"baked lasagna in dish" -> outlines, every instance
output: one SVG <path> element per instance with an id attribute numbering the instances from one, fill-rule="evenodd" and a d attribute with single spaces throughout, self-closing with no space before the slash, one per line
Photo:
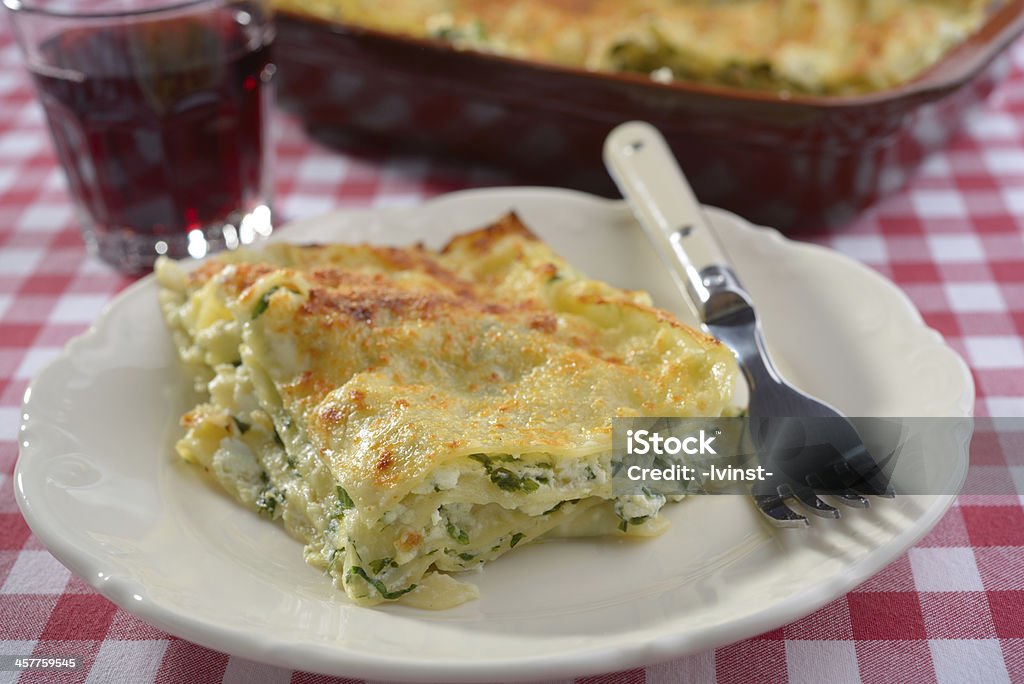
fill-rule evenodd
<path id="1" fill-rule="evenodd" d="M 277 7 L 297 14 L 380 31 L 447 41 L 459 48 L 478 50 L 531 60 L 604 71 L 640 72 L 662 81 L 677 79 L 738 87 L 817 94 L 847 94 L 883 89 L 913 79 L 973 32 L 1001 2 L 990 0 L 276 0 Z"/>
<path id="2" fill-rule="evenodd" d="M 204 400 L 181 418 L 186 431 L 176 448 L 182 458 L 206 469 L 225 490 L 247 507 L 282 524 L 305 545 L 305 560 L 326 572 L 359 605 L 399 600 L 418 607 L 445 608 L 475 597 L 476 587 L 451 577 L 538 539 L 590 535 L 647 536 L 664 528 L 657 515 L 666 500 L 658 495 L 614 495 L 612 488 L 612 418 L 618 416 L 717 416 L 728 410 L 736 367 L 728 348 L 652 306 L 647 294 L 622 290 L 585 277 L 509 215 L 490 226 L 455 238 L 443 248 L 272 244 L 259 251 L 238 250 L 209 259 L 190 273 L 167 259 L 157 263 L 161 305 L 184 365 Z"/>

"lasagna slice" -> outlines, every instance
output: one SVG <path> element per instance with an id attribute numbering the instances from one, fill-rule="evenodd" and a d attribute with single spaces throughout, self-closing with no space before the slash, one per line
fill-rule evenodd
<path id="1" fill-rule="evenodd" d="M 621 290 L 583 276 L 509 215 L 490 226 L 455 238 L 442 250 L 340 245 L 312 246 L 273 244 L 262 250 L 225 253 L 188 274 L 166 259 L 156 266 L 162 307 L 182 358 L 206 400 L 181 418 L 187 431 L 176 447 L 181 457 L 208 470 L 224 489 L 248 507 L 282 524 L 305 545 L 305 560 L 323 570 L 359 604 L 398 600 L 421 607 L 445 608 L 475 597 L 475 588 L 447 574 L 474 568 L 534 539 L 572 535 L 648 535 L 657 533 L 662 497 L 613 495 L 611 420 L 617 416 L 719 416 L 730 402 L 735 363 L 727 348 L 652 306 L 646 294 Z"/>

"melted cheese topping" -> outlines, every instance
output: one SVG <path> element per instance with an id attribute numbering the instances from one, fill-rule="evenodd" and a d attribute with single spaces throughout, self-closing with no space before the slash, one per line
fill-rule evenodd
<path id="1" fill-rule="evenodd" d="M 205 467 L 239 500 L 283 523 L 306 544 L 306 560 L 324 569 L 357 601 L 368 604 L 397 599 L 428 607 L 446 607 L 473 597 L 473 591 L 436 573 L 468 569 L 546 534 L 655 534 L 661 529 L 654 518 L 664 501 L 614 496 L 611 489 L 611 418 L 640 415 L 719 415 L 728 407 L 736 365 L 728 349 L 650 305 L 646 294 L 623 291 L 584 277 L 509 216 L 490 227 L 456 238 L 439 253 L 421 248 L 269 245 L 261 254 L 239 251 L 209 261 L 188 277 L 166 260 L 158 265 L 163 308 L 185 363 L 210 398 L 183 418 L 188 432 L 177 448 L 184 458 Z"/>
<path id="2" fill-rule="evenodd" d="M 861 92 L 885 88 L 912 79 L 980 26 L 993 2 L 982 0 L 589 0 L 277 0 L 277 6 L 294 12 L 395 33 L 446 40 L 460 47 L 599 70 L 644 72 L 662 80 L 674 78 L 737 86 L 824 94 Z"/>

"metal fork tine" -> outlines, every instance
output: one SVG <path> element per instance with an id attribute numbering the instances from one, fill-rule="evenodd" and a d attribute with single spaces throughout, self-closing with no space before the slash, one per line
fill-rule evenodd
<path id="1" fill-rule="evenodd" d="M 820 476 L 816 474 L 811 474 L 807 476 L 807 483 L 813 490 L 826 493 L 831 496 L 844 505 L 857 508 L 870 508 L 870 501 L 851 489 L 840 491 L 834 491 L 825 484 Z"/>
<path id="2" fill-rule="evenodd" d="M 850 489 L 861 495 L 885 497 L 886 498 L 892 498 L 892 491 L 891 487 L 880 485 L 876 482 L 864 479 L 860 479 L 852 484 Z"/>
<path id="3" fill-rule="evenodd" d="M 890 485 L 881 486 L 876 483 L 865 481 L 853 484 L 852 489 L 858 493 L 864 495 L 890 499 L 895 497 L 895 491 Z"/>
<path id="4" fill-rule="evenodd" d="M 815 495 L 812 489 L 800 488 L 792 494 L 813 513 L 819 517 L 832 518 L 837 518 L 841 517 L 840 511 L 836 508 L 826 503 Z"/>
<path id="5" fill-rule="evenodd" d="M 848 461 L 843 461 L 833 466 L 845 483 L 849 484 L 850 488 L 860 494 L 892 498 L 896 495 L 890 485 L 879 482 L 880 467 L 872 468 L 870 472 L 863 472 L 854 469 Z M 891 453 L 886 460 L 892 457 Z"/>
<path id="6" fill-rule="evenodd" d="M 834 497 L 838 501 L 850 507 L 861 508 L 870 508 L 870 500 L 851 490 L 846 490 L 848 491 L 831 493 L 830 495 Z"/>
<path id="7" fill-rule="evenodd" d="M 782 497 L 771 495 L 752 495 L 759 510 L 776 526 L 783 527 L 804 528 L 810 526 L 807 518 L 791 509 L 784 501 Z"/>
<path id="8" fill-rule="evenodd" d="M 874 495 L 882 498 L 891 499 L 895 497 L 896 493 L 893 487 L 887 484 L 884 488 L 875 490 Z"/>
<path id="9" fill-rule="evenodd" d="M 889 483 L 884 471 L 885 468 L 889 462 L 898 456 L 900 449 L 899 447 L 880 460 L 874 468 L 869 469 L 869 476 L 863 479 L 874 489 L 874 495 L 884 498 L 895 498 L 895 491 Z"/>

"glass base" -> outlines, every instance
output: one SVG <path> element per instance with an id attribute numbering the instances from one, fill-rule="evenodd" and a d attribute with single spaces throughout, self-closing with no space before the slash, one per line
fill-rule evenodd
<path id="1" fill-rule="evenodd" d="M 224 221 L 202 229 L 198 228 L 183 234 L 149 234 L 125 228 L 102 229 L 88 226 L 83 230 L 83 236 L 89 252 L 125 274 L 141 274 L 151 270 L 156 259 L 161 256 L 172 258 L 201 258 L 212 252 L 234 249 L 269 236 L 272 231 L 271 209 L 265 205 L 258 205 L 248 212 L 239 210 L 226 217 Z"/>

